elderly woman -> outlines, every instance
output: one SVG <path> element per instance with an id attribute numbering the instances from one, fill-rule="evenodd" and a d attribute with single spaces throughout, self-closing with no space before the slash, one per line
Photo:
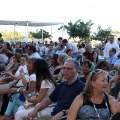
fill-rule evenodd
<path id="1" fill-rule="evenodd" d="M 86 84 L 86 86 L 83 93 L 77 96 L 73 103 L 72 104 L 70 108 L 67 120 L 100 120 L 109 120 L 112 114 L 114 115 L 115 113 L 120 112 L 119 107 L 120 107 L 119 103 L 116 108 L 116 103 L 114 98 L 107 94 L 106 93 L 108 85 L 107 80 L 107 76 L 106 72 L 102 70 L 96 69 L 96 71 L 91 72 L 91 73 Z"/>

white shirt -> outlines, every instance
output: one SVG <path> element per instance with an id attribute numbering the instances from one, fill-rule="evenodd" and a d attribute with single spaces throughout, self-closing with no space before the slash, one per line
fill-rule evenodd
<path id="1" fill-rule="evenodd" d="M 82 56 L 85 51 L 85 49 L 84 48 L 80 48 L 78 51 L 81 56 Z"/>
<path id="2" fill-rule="evenodd" d="M 116 50 L 116 55 L 119 50 L 119 45 L 115 42 L 111 43 L 109 42 L 107 43 L 106 43 L 104 51 L 104 57 L 107 58 L 109 57 L 109 52 L 111 48 L 115 48 Z"/>
<path id="3" fill-rule="evenodd" d="M 41 58 L 41 56 L 36 52 L 32 54 L 28 57 L 33 58 Z"/>
<path id="4" fill-rule="evenodd" d="M 55 87 L 52 83 L 47 80 L 43 80 L 41 84 L 41 89 L 48 88 L 49 88 L 45 96 L 44 95 L 44 99 L 49 97 L 49 96 L 55 88 Z"/>
<path id="5" fill-rule="evenodd" d="M 40 53 L 41 51 L 44 55 L 46 47 L 47 46 L 42 46 L 40 47 L 39 45 Z"/>
<path id="6" fill-rule="evenodd" d="M 71 49 L 73 53 L 77 53 L 78 51 L 78 50 L 77 46 L 72 43 L 68 42 L 67 41 L 67 46 L 66 44 L 67 49 Z"/>
<path id="7" fill-rule="evenodd" d="M 21 68 L 22 70 L 23 68 L 24 73 L 27 73 L 24 75 L 26 80 L 27 80 L 27 83 L 29 81 L 29 77 L 27 67 L 27 65 L 22 66 L 22 64 L 18 69 L 15 74 L 15 76 L 19 76 Z M 17 82 L 16 86 L 24 86 L 21 79 Z M 16 81 L 16 80 L 15 79 L 15 81 Z"/>

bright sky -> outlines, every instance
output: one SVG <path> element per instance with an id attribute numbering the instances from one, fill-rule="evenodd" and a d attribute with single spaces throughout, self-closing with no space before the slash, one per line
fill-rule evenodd
<path id="1" fill-rule="evenodd" d="M 114 30 L 120 30 L 120 9 L 119 11 L 120 7 L 119 5 L 120 1 L 118 0 L 0 0 L 1 4 L 0 9 L 0 19 L 3 20 L 20 20 L 25 21 L 23 20 L 30 21 L 50 22 L 62 22 L 65 24 L 67 24 L 70 20 L 74 22 L 75 21 L 79 19 L 86 21 L 92 20 L 94 24 L 92 28 L 93 32 L 96 31 L 97 26 L 100 25 L 104 28 L 110 27 Z M 57 30 L 58 29 L 60 25 L 56 26 L 53 26 L 52 29 L 53 30 L 52 34 L 54 37 L 58 37 L 62 35 L 62 32 Z M 0 30 L 6 30 L 4 29 L 11 30 L 15 28 L 12 26 L 2 26 L 1 25 Z M 17 27 L 16 30 L 18 31 L 22 31 L 23 34 L 25 32 L 24 27 Z M 32 28 L 30 26 L 29 31 L 33 31 L 39 28 Z M 51 29 L 51 27 L 43 27 L 48 31 L 52 30 Z M 64 34 L 64 38 L 65 37 L 68 35 Z"/>

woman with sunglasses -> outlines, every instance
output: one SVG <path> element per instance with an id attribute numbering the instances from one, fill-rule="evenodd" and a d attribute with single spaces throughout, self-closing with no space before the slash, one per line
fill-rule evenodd
<path id="1" fill-rule="evenodd" d="M 98 70 L 91 72 L 86 84 L 86 86 L 83 93 L 77 96 L 75 100 L 73 102 L 70 108 L 67 120 L 92 120 L 110 120 L 111 114 L 113 114 L 113 116 L 116 112 L 120 112 L 116 107 L 115 99 L 111 97 L 111 96 L 106 93 L 107 91 L 108 84 L 107 81 L 107 75 L 105 71 L 101 70 Z M 120 108 L 120 105 L 119 106 Z"/>

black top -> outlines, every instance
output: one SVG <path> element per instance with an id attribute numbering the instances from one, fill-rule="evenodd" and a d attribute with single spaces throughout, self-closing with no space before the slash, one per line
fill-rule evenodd
<path id="1" fill-rule="evenodd" d="M 54 108 L 52 113 L 50 114 L 53 116 L 57 114 L 59 112 L 65 109 L 69 109 L 70 107 L 70 106 L 77 95 L 79 95 L 82 91 L 83 93 L 83 90 L 85 86 L 85 85 L 82 81 L 81 82 L 78 78 L 75 82 L 69 85 L 68 86 L 67 81 L 60 83 L 58 86 L 52 93 L 49 97 L 51 101 L 56 102 L 57 102 L 56 106 Z"/>

